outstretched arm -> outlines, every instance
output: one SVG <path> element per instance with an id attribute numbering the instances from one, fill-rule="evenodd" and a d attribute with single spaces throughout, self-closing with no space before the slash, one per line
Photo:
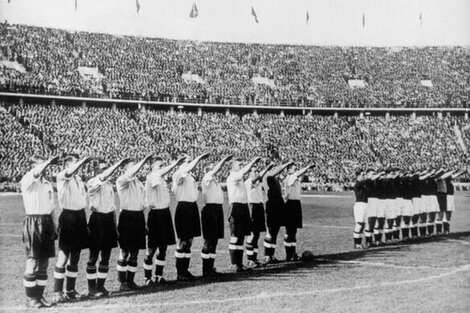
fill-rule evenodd
<path id="1" fill-rule="evenodd" d="M 219 170 L 220 172 L 220 170 L 225 163 L 231 159 L 232 159 L 233 156 L 232 155 L 228 155 L 216 164 L 212 171 L 215 175 Z"/>
<path id="2" fill-rule="evenodd" d="M 195 158 L 192 162 L 190 162 L 187 168 L 186 172 L 188 172 L 188 173 L 194 169 L 199 162 L 203 159 L 208 157 L 209 155 L 209 153 L 204 153 Z"/>
<path id="3" fill-rule="evenodd" d="M 452 179 L 454 179 L 463 174 L 467 171 L 464 170 L 462 170 L 458 172 L 453 174 L 452 177 Z"/>
<path id="4" fill-rule="evenodd" d="M 295 176 L 297 177 L 301 176 L 307 171 L 310 169 L 315 167 L 315 164 L 311 164 L 307 166 L 294 173 Z"/>
<path id="5" fill-rule="evenodd" d="M 59 158 L 59 156 L 56 156 L 51 158 L 45 162 L 37 166 L 33 169 L 34 178 L 37 178 L 41 176 L 46 169 L 48 167 L 53 164 L 55 164 L 58 162 Z"/>
<path id="6" fill-rule="evenodd" d="M 185 157 L 183 157 L 173 162 L 169 165 L 161 169 L 161 175 L 163 176 L 167 174 L 169 172 L 174 168 L 177 166 L 181 165 L 185 161 Z"/>
<path id="7" fill-rule="evenodd" d="M 241 171 L 243 174 L 243 175 L 247 173 L 248 173 L 248 171 L 252 168 L 254 164 L 258 162 L 258 161 L 262 159 L 260 157 L 256 157 L 250 161 L 251 162 L 246 165 L 246 166 L 241 169 Z"/>
<path id="8" fill-rule="evenodd" d="M 99 175 L 98 176 L 101 181 L 104 181 L 108 179 L 116 170 L 118 168 L 125 162 L 129 160 L 129 158 L 124 158 L 119 161 L 104 171 Z"/>
<path id="9" fill-rule="evenodd" d="M 76 163 L 68 167 L 65 172 L 65 177 L 68 178 L 69 178 L 75 174 L 82 165 L 83 167 L 83 165 L 91 160 L 91 157 L 86 157 Z"/>
<path id="10" fill-rule="evenodd" d="M 271 164 L 262 171 L 260 172 L 256 178 L 252 180 L 252 184 L 254 184 L 258 181 L 262 181 L 262 180 L 268 171 L 271 170 L 274 166 L 275 165 L 271 163 Z"/>
<path id="11" fill-rule="evenodd" d="M 143 159 L 132 167 L 129 170 L 127 174 L 131 177 L 135 176 L 135 175 L 142 167 L 152 156 L 151 154 L 149 155 L 148 155 Z"/>
<path id="12" fill-rule="evenodd" d="M 286 163 L 275 168 L 268 172 L 266 176 L 275 176 L 282 172 L 283 170 L 295 162 L 292 161 L 287 163 Z"/>

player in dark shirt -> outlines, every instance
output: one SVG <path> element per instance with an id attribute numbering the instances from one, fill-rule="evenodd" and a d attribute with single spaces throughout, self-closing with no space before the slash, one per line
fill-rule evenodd
<path id="1" fill-rule="evenodd" d="M 366 247 L 372 246 L 372 241 L 373 237 L 374 229 L 377 219 L 377 208 L 379 200 L 378 197 L 378 186 L 377 182 L 378 178 L 383 174 L 381 173 L 376 173 L 370 168 L 367 172 L 367 185 L 366 189 L 368 190 L 368 202 L 366 210 L 366 221 L 367 225 L 366 226 L 365 235 Z"/>
<path id="2" fill-rule="evenodd" d="M 355 226 L 353 236 L 355 249 L 362 249 L 362 234 L 364 230 L 365 226 L 365 217 L 368 199 L 368 182 L 366 179 L 364 170 L 358 170 L 356 173 L 356 182 L 354 186 L 354 191 L 356 199 L 353 209 L 353 213 L 355 221 Z"/>

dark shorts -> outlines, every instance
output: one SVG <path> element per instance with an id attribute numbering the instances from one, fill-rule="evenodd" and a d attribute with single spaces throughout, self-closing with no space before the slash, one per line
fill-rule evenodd
<path id="1" fill-rule="evenodd" d="M 23 222 L 23 243 L 25 244 L 26 256 L 28 258 L 42 259 L 55 257 L 55 244 L 54 242 L 57 236 L 52 217 L 51 215 L 27 215 Z"/>
<path id="2" fill-rule="evenodd" d="M 115 211 L 107 213 L 92 212 L 89 221 L 88 226 L 90 233 L 89 249 L 93 251 L 100 250 L 109 249 L 117 247 L 117 235 L 115 219 Z"/>
<path id="3" fill-rule="evenodd" d="M 203 208 L 201 212 L 202 232 L 204 239 L 209 240 L 213 240 L 220 239 L 224 237 L 224 217 L 223 208 L 222 204 L 206 204 Z"/>
<path id="4" fill-rule="evenodd" d="M 279 227 L 284 225 L 283 220 L 283 215 L 282 217 L 284 204 L 282 197 L 281 199 L 269 200 L 267 201 L 266 206 L 266 221 L 267 227 L 272 228 L 279 228 Z"/>
<path id="5" fill-rule="evenodd" d="M 178 202 L 175 213 L 175 224 L 177 237 L 182 240 L 186 240 L 191 239 L 195 237 L 199 237 L 201 234 L 201 229 L 199 211 L 196 202 Z"/>
<path id="6" fill-rule="evenodd" d="M 251 234 L 251 221 L 250 212 L 247 204 L 237 203 L 232 204 L 231 212 L 229 217 L 229 221 L 231 233 L 231 236 L 236 237 L 241 237 L 246 236 Z"/>
<path id="7" fill-rule="evenodd" d="M 287 228 L 302 228 L 302 209 L 300 200 L 288 200 L 285 204 L 283 210 L 283 216 L 284 226 Z"/>
<path id="8" fill-rule="evenodd" d="M 447 194 L 445 193 L 439 193 L 441 192 L 437 193 L 437 198 L 439 206 L 439 208 L 440 212 L 444 212 L 447 211 Z"/>
<path id="9" fill-rule="evenodd" d="M 176 243 L 173 224 L 171 213 L 168 207 L 164 209 L 151 209 L 148 214 L 147 225 L 148 229 L 147 246 L 150 248 L 157 248 L 163 245 L 173 245 Z"/>
<path id="10" fill-rule="evenodd" d="M 120 248 L 127 251 L 133 251 L 147 248 L 146 247 L 146 238 L 145 219 L 143 211 L 136 211 L 122 210 L 119 217 L 118 230 L 118 239 Z"/>
<path id="11" fill-rule="evenodd" d="M 58 227 L 59 241 L 59 249 L 66 252 L 79 250 L 89 248 L 89 233 L 85 211 L 84 209 L 78 210 L 77 211 L 64 209 L 61 213 L 59 217 Z"/>
<path id="12" fill-rule="evenodd" d="M 251 223 L 252 231 L 255 232 L 264 232 L 266 231 L 265 212 L 263 203 L 252 203 L 251 206 Z"/>

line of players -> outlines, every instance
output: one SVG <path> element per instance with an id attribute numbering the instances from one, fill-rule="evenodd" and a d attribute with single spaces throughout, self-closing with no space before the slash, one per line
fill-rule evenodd
<path id="1" fill-rule="evenodd" d="M 454 187 L 452 180 L 466 172 L 465 170 L 447 170 L 443 169 L 425 170 L 417 172 L 404 171 L 396 168 L 392 168 L 384 171 L 360 170 L 356 172 L 356 181 L 354 188 L 356 199 L 353 209 L 355 224 L 353 236 L 355 248 L 360 249 L 374 245 L 386 244 L 402 240 L 406 241 L 419 238 L 450 233 L 450 222 L 452 213 L 455 209 L 454 196 Z M 365 231 L 365 245 L 362 244 L 362 236 Z M 385 241 L 382 239 L 385 234 Z"/>
<path id="2" fill-rule="evenodd" d="M 137 269 L 139 249 L 147 249 L 143 265 L 146 285 L 164 283 L 163 270 L 166 263 L 167 246 L 176 244 L 175 257 L 178 281 L 187 281 L 195 278 L 189 271 L 192 241 L 202 233 L 204 241 L 201 251 L 203 276 L 208 277 L 219 275 L 214 266 L 218 240 L 224 237 L 223 194 L 218 175 L 224 164 L 231 160 L 231 170 L 226 183 L 230 207 L 229 220 L 231 235 L 228 248 L 233 271 L 240 272 L 259 266 L 258 256 L 258 241 L 261 233 L 266 231 L 264 242 L 264 264 L 276 263 L 274 256 L 278 232 L 281 226 L 287 227 L 284 242 L 286 253 L 286 261 L 295 261 L 299 259 L 296 253 L 296 230 L 302 227 L 299 178 L 314 165 L 298 170 L 293 162 L 276 166 L 272 164 L 261 170 L 255 166 L 262 158 L 256 158 L 244 165 L 241 160 L 227 156 L 216 164 L 207 164 L 201 184 L 205 205 L 200 212 L 197 205 L 198 187 L 191 172 L 208 154 L 201 155 L 193 159 L 188 155 L 183 155 L 169 165 L 160 157 L 147 156 L 138 162 L 134 159 L 126 158 L 111 166 L 104 161 L 98 162 L 95 175 L 85 185 L 77 173 L 82 166 L 92 159 L 88 157 L 80 159 L 77 154 L 69 154 L 64 158 L 65 168 L 57 174 L 58 201 L 61 211 L 58 222 L 54 221 L 54 201 L 52 185 L 43 176 L 48 167 L 59 162 L 59 156 L 48 159 L 36 154 L 31 160 L 32 168 L 20 181 L 26 215 L 23 226 L 23 241 L 25 245 L 27 259 L 23 282 L 27 298 L 27 306 L 36 308 L 52 306 L 43 296 L 46 284 L 49 258 L 55 257 L 55 240 L 58 239 L 58 254 L 54 272 L 54 285 L 53 304 L 77 299 L 80 295 L 75 290 L 80 254 L 83 249 L 89 249 L 90 253 L 86 268 L 89 296 L 95 297 L 104 296 L 110 292 L 104 287 L 108 275 L 111 250 L 119 245 L 117 268 L 121 291 L 139 289 L 134 280 Z M 165 178 L 173 170 L 172 187 L 177 203 L 173 222 L 170 210 L 170 195 Z M 110 178 L 122 166 L 123 171 L 116 181 L 116 187 L 120 202 L 120 213 L 117 226 L 115 196 Z M 146 179 L 145 185 L 138 180 L 137 174 L 147 162 L 151 162 L 151 170 Z M 283 191 L 279 176 L 287 168 Z M 246 248 L 248 267 L 243 266 L 243 253 Z M 88 222 L 86 216 L 87 198 L 91 212 Z M 144 209 L 148 209 L 148 215 L 144 215 Z"/>

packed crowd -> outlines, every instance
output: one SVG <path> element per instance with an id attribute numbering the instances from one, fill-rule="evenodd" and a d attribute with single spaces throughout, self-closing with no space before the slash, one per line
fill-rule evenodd
<path id="1" fill-rule="evenodd" d="M 208 152 L 214 160 L 224 155 L 233 154 L 247 160 L 256 155 L 271 159 L 284 161 L 294 159 L 304 164 L 314 161 L 317 165 L 303 181 L 314 183 L 319 186 L 324 184 L 348 186 L 353 182 L 355 169 L 364 166 L 379 168 L 390 166 L 412 169 L 445 166 L 449 168 L 468 165 L 468 154 L 456 139 L 455 128 L 459 129 L 465 146 L 470 146 L 469 124 L 463 117 L 451 116 L 419 116 L 415 119 L 408 116 L 390 116 L 389 120 L 384 117 L 311 116 L 262 114 L 256 115 L 229 115 L 205 112 L 200 116 L 196 113 L 188 112 L 172 113 L 168 111 L 92 107 L 36 105 L 29 104 L 21 105 L 4 103 L 1 113 L 1 132 L 0 161 L 2 181 L 17 182 L 28 168 L 27 160 L 36 151 L 49 155 L 61 155 L 72 151 L 112 162 L 128 156 L 140 158 L 149 153 L 155 153 L 164 157 L 173 159 L 182 151 L 195 155 Z M 91 163 L 83 168 L 82 174 L 86 177 L 92 176 L 94 167 Z M 202 178 L 202 167 L 195 172 L 198 179 Z"/>
<path id="2" fill-rule="evenodd" d="M 24 67 L 24 72 L 2 65 L 0 75 L 0 89 L 16 92 L 41 93 L 48 94 L 205 103 L 304 106 L 371 107 L 469 107 L 470 55 L 467 48 L 459 47 L 387 48 L 339 47 L 326 47 L 200 42 L 120 36 L 42 28 L 2 23 L 0 27 L 0 60 L 7 60 L 16 62 Z M 78 67 L 96 68 L 100 75 L 80 75 Z M 365 81 L 365 88 L 350 88 L 348 82 L 351 78 Z M 421 84 L 421 80 L 431 80 L 433 87 L 426 87 Z"/>

